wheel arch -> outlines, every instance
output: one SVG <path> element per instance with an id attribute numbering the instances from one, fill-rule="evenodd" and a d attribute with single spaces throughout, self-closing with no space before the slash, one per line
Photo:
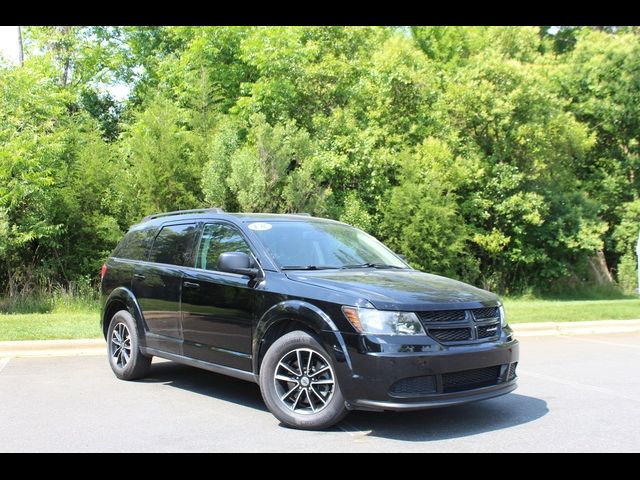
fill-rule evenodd
<path id="1" fill-rule="evenodd" d="M 140 333 L 140 341 L 144 346 L 145 340 L 144 332 L 146 331 L 143 315 L 139 305 L 133 293 L 125 287 L 118 287 L 112 291 L 105 302 L 101 316 L 101 329 L 105 339 L 110 320 L 117 311 L 124 310 L 128 311 L 132 316 Z"/>
<path id="2" fill-rule="evenodd" d="M 326 350 L 330 353 L 337 364 L 345 365 L 350 371 L 352 370 L 351 361 L 343 337 L 329 316 L 318 307 L 307 302 L 296 300 L 287 300 L 272 306 L 262 317 L 258 322 L 255 331 L 252 348 L 253 368 L 254 374 L 259 375 L 260 367 L 263 358 L 270 345 L 283 335 L 293 330 L 302 330 L 315 335 Z"/>

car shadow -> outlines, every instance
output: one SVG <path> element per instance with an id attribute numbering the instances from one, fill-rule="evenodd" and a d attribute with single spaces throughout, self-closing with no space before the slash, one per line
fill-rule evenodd
<path id="1" fill-rule="evenodd" d="M 372 412 L 354 411 L 339 425 L 340 429 L 349 432 L 362 432 L 368 436 L 415 442 L 427 442 L 465 437 L 498 430 L 503 430 L 537 420 L 547 414 L 549 410 L 545 401 L 534 397 L 512 393 L 501 397 L 462 405 L 411 412 Z"/>
<path id="2" fill-rule="evenodd" d="M 262 399 L 258 385 L 253 383 L 201 369 L 167 361 L 153 361 L 149 374 L 143 379 L 138 381 L 142 383 L 161 383 L 193 392 L 199 394 L 238 404 L 262 411 L 268 411 Z"/>
<path id="3" fill-rule="evenodd" d="M 549 412 L 546 401 L 537 398 L 513 393 L 504 396 L 488 400 L 463 405 L 412 412 L 375 412 L 353 411 L 341 422 L 327 431 L 349 434 L 360 433 L 368 436 L 415 442 L 425 442 L 465 437 L 493 431 L 506 429 L 537 420 Z M 268 411 L 262 399 L 259 388 L 256 384 L 201 369 L 163 360 L 159 361 L 154 360 L 148 376 L 138 382 L 145 383 L 162 383 L 170 386 L 241 405 L 264 412 Z"/>

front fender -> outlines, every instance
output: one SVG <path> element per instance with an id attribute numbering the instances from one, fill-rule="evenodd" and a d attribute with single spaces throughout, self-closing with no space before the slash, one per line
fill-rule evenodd
<path id="1" fill-rule="evenodd" d="M 101 327 L 103 332 L 110 319 L 108 314 L 115 301 L 124 305 L 133 318 L 135 319 L 138 331 L 142 333 L 147 331 L 146 324 L 140 307 L 132 291 L 125 287 L 116 287 L 109 295 L 103 305 L 101 313 Z M 145 335 L 143 334 L 140 339 L 143 346 L 146 344 Z"/>
<path id="2" fill-rule="evenodd" d="M 307 302 L 296 300 L 287 300 L 279 303 L 271 307 L 258 321 L 252 343 L 253 372 L 257 374 L 259 367 L 260 348 L 268 330 L 280 322 L 292 320 L 298 321 L 306 325 L 320 336 L 324 347 L 333 357 L 337 365 L 343 365 L 352 373 L 352 365 L 344 339 L 342 335 L 332 320 L 326 313 L 316 306 Z"/>

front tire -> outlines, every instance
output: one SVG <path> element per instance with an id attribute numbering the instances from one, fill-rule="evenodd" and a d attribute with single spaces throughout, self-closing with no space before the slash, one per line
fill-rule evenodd
<path id="1" fill-rule="evenodd" d="M 310 430 L 323 429 L 334 425 L 344 418 L 348 412 L 335 373 L 335 367 L 331 358 L 315 337 L 303 331 L 294 331 L 285 335 L 272 344 L 266 353 L 261 366 L 260 375 L 260 388 L 265 403 L 273 415 L 286 425 L 296 428 Z"/>
<path id="2" fill-rule="evenodd" d="M 139 334 L 136 325 L 135 321 L 129 312 L 122 310 L 115 313 L 110 322 L 107 334 L 107 343 L 109 364 L 117 378 L 124 380 L 135 380 L 146 376 L 149 371 L 152 360 L 152 357 L 144 355 L 140 350 Z"/>

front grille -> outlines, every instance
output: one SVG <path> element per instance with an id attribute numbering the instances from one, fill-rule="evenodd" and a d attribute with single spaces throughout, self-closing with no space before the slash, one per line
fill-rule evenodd
<path id="1" fill-rule="evenodd" d="M 442 385 L 444 393 L 456 392 L 495 385 L 498 383 L 500 371 L 500 365 L 489 367 L 444 374 L 442 376 Z"/>
<path id="2" fill-rule="evenodd" d="M 486 338 L 494 337 L 498 335 L 499 331 L 499 326 L 496 322 L 496 324 L 478 326 L 477 331 L 477 335 L 479 339 Z"/>
<path id="3" fill-rule="evenodd" d="M 446 310 L 444 311 L 434 311 L 418 312 L 419 318 L 424 322 L 449 322 L 466 321 L 466 314 L 465 310 Z"/>
<path id="4" fill-rule="evenodd" d="M 436 383 L 435 376 L 422 376 L 418 377 L 405 378 L 394 383 L 389 390 L 390 395 L 399 397 L 408 396 L 413 396 L 431 394 L 436 392 Z"/>
<path id="5" fill-rule="evenodd" d="M 512 362 L 509 366 L 507 376 L 507 381 L 510 381 L 516 378 L 516 372 L 517 362 L 513 363 Z"/>
<path id="6" fill-rule="evenodd" d="M 500 314 L 499 307 L 484 307 L 470 310 L 446 310 L 417 312 L 427 334 L 439 342 L 483 342 L 498 336 L 500 332 L 499 322 Z M 443 328 L 445 323 L 450 323 L 449 328 Z"/>
<path id="7" fill-rule="evenodd" d="M 472 310 L 474 318 L 477 320 L 495 318 L 499 318 L 500 313 L 498 307 L 491 307 L 487 308 L 474 309 Z"/>
<path id="8" fill-rule="evenodd" d="M 452 329 L 429 329 L 429 335 L 435 339 L 442 342 L 448 342 L 465 341 L 471 339 L 471 328 L 454 328 Z"/>

